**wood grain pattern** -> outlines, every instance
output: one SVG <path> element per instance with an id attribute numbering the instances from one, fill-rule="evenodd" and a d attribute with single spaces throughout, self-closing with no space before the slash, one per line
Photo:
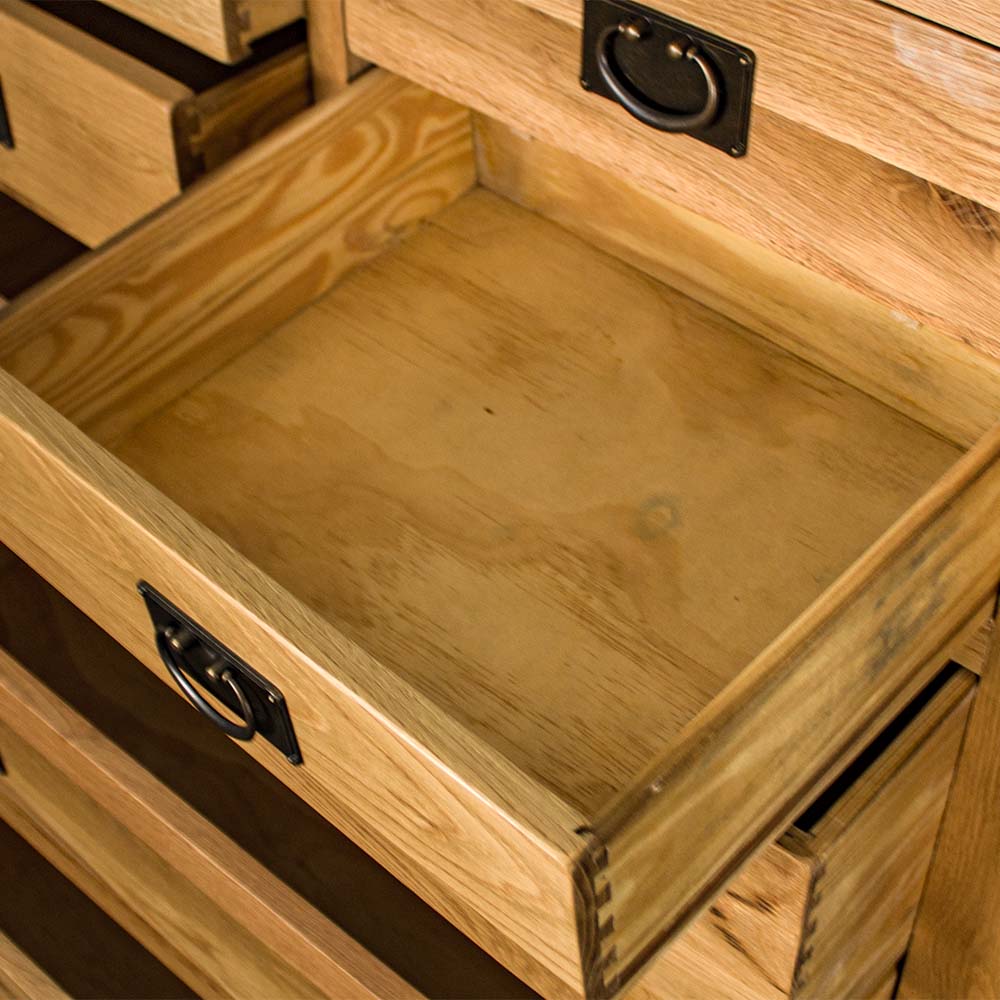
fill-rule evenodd
<path id="1" fill-rule="evenodd" d="M 498 959 L 549 997 L 579 995 L 579 954 L 569 861 L 580 840 L 573 831 L 585 821 L 577 812 L 529 778 L 318 615 L 307 608 L 7 375 L 0 371 L 0 539 L 160 676 L 166 676 L 153 644 L 147 615 L 134 585 L 145 578 L 247 661 L 266 665 L 267 675 L 285 694 L 306 763 L 293 768 L 267 744 L 251 743 L 247 750 L 388 869 Z"/>
<path id="2" fill-rule="evenodd" d="M 0 650 L 0 686 L 3 696 L 0 736 L 7 776 L 0 786 L 0 812 L 31 841 L 38 835 L 38 849 L 122 924 L 155 955 L 201 995 L 238 998 L 256 996 L 416 998 L 416 992 L 204 819 L 51 693 L 8 655 Z"/>
<path id="3" fill-rule="evenodd" d="M 616 172 L 604 170 L 553 145 L 529 139 L 493 119 L 475 115 L 480 182 L 525 207 L 542 214 L 634 266 L 885 402 L 966 447 L 990 428 L 1000 414 L 1000 363 L 992 358 L 848 287 L 638 186 Z"/>
<path id="4" fill-rule="evenodd" d="M 408 240 L 347 277 L 323 298 L 114 445 L 116 454 L 267 573 L 522 768 L 589 816 L 619 789 L 958 457 L 958 451 L 895 413 L 511 203 L 477 190 L 436 216 Z"/>
<path id="5" fill-rule="evenodd" d="M 530 991 L 388 873 L 222 733 L 195 712 L 63 596 L 17 560 L 0 581 L 0 645 L 71 708 L 307 902 L 422 994 L 439 999 L 488 1000 L 534 997 Z"/>
<path id="6" fill-rule="evenodd" d="M 964 746 L 904 970 L 899 995 L 906 1000 L 954 996 L 987 1000 L 1000 992 L 1000 954 L 997 949 L 997 935 L 1000 930 L 1000 892 L 998 888 L 996 853 L 1000 837 L 1000 815 L 996 805 L 1000 791 L 1000 757 L 997 753 L 997 742 L 1000 737 L 1000 643 L 994 626 L 989 658 L 972 711 Z"/>
<path id="7" fill-rule="evenodd" d="M 964 38 L 872 0 L 841 0 L 834 8 L 818 0 L 799 0 L 793 6 L 781 0 L 746 0 L 738 4 L 719 4 L 704 0 L 654 0 L 649 6 L 752 49 L 757 59 L 753 96 L 755 105 L 812 128 L 975 201 L 1000 210 L 1000 89 L 995 81 L 1000 70 L 1000 51 L 971 38 Z M 583 6 L 576 0 L 517 0 L 534 13 L 562 21 L 576 29 L 573 55 L 578 59 Z M 751 155 L 756 145 L 751 131 Z"/>
<path id="8" fill-rule="evenodd" d="M 849 747 L 856 746 L 859 734 L 915 678 L 937 663 L 947 644 L 993 590 L 1000 573 L 1000 524 L 994 514 L 1000 501 L 1000 426 L 974 448 L 799 619 L 761 655 L 673 741 L 672 747 L 595 821 L 594 862 L 609 895 L 608 905 L 593 914 L 594 921 L 615 920 L 599 970 L 609 992 L 647 962 L 651 954 L 705 907 L 752 853 L 784 826 L 803 803 L 803 788 L 815 786 Z"/>
<path id="9" fill-rule="evenodd" d="M 351 93 L 300 116 L 204 181 L 144 225 L 98 254 L 63 272 L 35 294 L 26 294 L 0 320 L 0 365 L 103 442 L 201 379 L 331 286 L 345 271 L 406 234 L 418 221 L 458 196 L 475 181 L 467 113 L 444 99 L 378 71 L 360 80 Z"/>
<path id="10" fill-rule="evenodd" d="M 456 0 L 421 0 L 420 9 L 390 0 L 351 0 L 348 9 L 350 42 L 357 52 L 534 136 L 563 147 L 821 273 L 899 311 L 903 322 L 929 325 L 1000 357 L 1000 324 L 990 303 L 1000 297 L 1000 215 L 761 107 L 754 111 L 753 153 L 737 163 L 703 144 L 658 134 L 631 120 L 615 105 L 586 94 L 578 84 L 577 31 L 567 22 L 537 14 L 514 0 L 493 0 L 486 18 L 479 7 Z M 531 51 L 545 55 L 526 60 L 523 39 L 532 38 Z"/>
<path id="11" fill-rule="evenodd" d="M 42 969 L 8 937 L 0 930 L 0 997 L 4 1000 L 70 1000 L 69 995 L 51 979 L 46 972 Z"/>
<path id="12" fill-rule="evenodd" d="M 27 983 L 17 969 L 0 970 L 0 997 L 14 975 L 18 977 L 9 1000 L 31 1000 L 30 985 L 58 990 L 51 1000 L 68 996 L 98 1000 L 194 1000 L 195 995 L 89 898 L 64 877 L 16 831 L 0 820 L 0 856 L 5 861 L 0 873 L 0 929 L 4 940 L 15 947 L 50 980 L 46 983 L 35 976 Z M 36 1000 L 47 1000 L 51 994 L 43 993 Z"/>
<path id="13" fill-rule="evenodd" d="M 304 0 L 168 0 L 108 0 L 110 5 L 147 24 L 222 62 L 236 62 L 249 55 L 251 41 L 304 15 Z"/>
<path id="14" fill-rule="evenodd" d="M 963 671 L 953 676 L 920 715 L 807 832 L 808 846 L 820 865 L 806 922 L 813 930 L 805 935 L 796 976 L 795 997 L 804 1000 L 863 996 L 877 987 L 885 969 L 896 964 L 906 951 L 949 791 L 975 687 L 973 675 Z"/>
<path id="15" fill-rule="evenodd" d="M 945 25 L 994 45 L 1000 45 L 1000 10 L 989 0 L 893 0 L 892 6 L 902 9 L 940 24 Z"/>
<path id="16" fill-rule="evenodd" d="M 306 15 L 306 0 L 236 0 L 241 30 L 244 40 L 253 40 L 258 39 Z"/>
<path id="17" fill-rule="evenodd" d="M 353 55 L 349 49 L 346 34 L 343 0 L 307 0 L 309 43 L 315 97 L 317 101 L 327 99 L 341 92 L 353 78 L 361 73 L 368 64 Z"/>
<path id="18" fill-rule="evenodd" d="M 0 61 L 3 67 L 4 97 L 15 145 L 0 158 L 0 183 L 37 212 L 85 244 L 96 245 L 178 193 L 180 186 L 172 124 L 173 108 L 192 93 L 176 81 L 21 0 L 0 0 Z"/>
<path id="19" fill-rule="evenodd" d="M 179 131 L 183 133 L 183 154 L 196 160 L 193 168 L 199 173 L 214 170 L 307 107 L 312 101 L 308 56 L 305 44 L 290 49 L 189 99 L 178 108 Z"/>
<path id="20" fill-rule="evenodd" d="M 816 860 L 806 852 L 789 849 L 783 842 L 770 845 L 745 868 L 700 918 L 652 963 L 644 976 L 623 994 L 629 1000 L 786 1000 L 791 994 L 815 872 Z"/>

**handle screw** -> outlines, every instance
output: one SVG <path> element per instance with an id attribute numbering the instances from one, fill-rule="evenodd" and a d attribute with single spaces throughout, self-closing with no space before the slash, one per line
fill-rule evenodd
<path id="1" fill-rule="evenodd" d="M 618 32 L 630 41 L 639 41 L 646 37 L 649 31 L 649 22 L 642 18 L 638 17 L 624 20 L 618 25 Z"/>

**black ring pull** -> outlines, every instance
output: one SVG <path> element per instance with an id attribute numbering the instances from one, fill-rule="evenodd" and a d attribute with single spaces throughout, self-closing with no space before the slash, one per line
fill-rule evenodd
<path id="1" fill-rule="evenodd" d="M 229 736 L 242 741 L 251 740 L 257 731 L 252 708 L 244 692 L 228 667 L 221 672 L 219 679 L 227 685 L 237 699 L 242 724 L 232 721 L 214 708 L 195 687 L 184 671 L 179 658 L 194 638 L 185 628 L 168 627 L 156 630 L 156 642 L 158 651 L 167 669 L 183 693 L 198 710 Z"/>
<path id="2" fill-rule="evenodd" d="M 667 49 L 667 56 L 672 59 L 684 58 L 693 62 L 701 71 L 707 86 L 707 97 L 703 107 L 694 113 L 675 113 L 663 110 L 638 98 L 620 78 L 615 66 L 613 51 L 616 40 L 621 37 L 633 42 L 641 40 L 647 34 L 648 26 L 641 18 L 624 20 L 607 28 L 600 34 L 597 44 L 597 67 L 602 80 L 618 101 L 632 116 L 645 124 L 662 131 L 675 133 L 692 132 L 711 124 L 718 115 L 720 104 L 720 89 L 716 73 L 711 64 L 695 45 L 682 41 L 674 41 Z"/>

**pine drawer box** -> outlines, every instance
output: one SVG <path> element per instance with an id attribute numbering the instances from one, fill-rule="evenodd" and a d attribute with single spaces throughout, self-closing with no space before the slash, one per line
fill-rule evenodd
<path id="1" fill-rule="evenodd" d="M 155 673 L 191 673 L 214 639 L 236 659 L 216 677 L 232 705 L 241 660 L 286 704 L 301 763 L 258 734 L 243 745 L 262 765 L 507 968 L 545 996 L 609 996 L 650 987 L 638 978 L 733 885 L 767 860 L 772 845 L 942 668 L 985 615 L 1000 576 L 1000 441 L 996 370 L 959 344 L 898 326 L 889 309 L 816 277 L 555 150 L 536 147 L 439 96 L 378 69 L 225 166 L 130 234 L 74 264 L 15 301 L 0 318 L 0 539 Z M 173 621 L 154 633 L 139 581 L 169 600 Z M 917 893 L 931 829 L 902 865 Z M 620 194 L 593 212 L 591 199 L 608 185 Z M 853 854 L 843 884 L 866 869 Z M 858 356 L 881 358 L 855 378 Z M 672 240 L 641 242 L 669 225 Z"/>
<path id="2" fill-rule="evenodd" d="M 304 46 L 292 36 L 275 36 L 241 72 L 234 72 L 102 5 L 72 0 L 37 5 L 18 0 L 0 0 L 0 140 L 0 187 L 75 238 L 94 247 L 180 193 L 182 187 L 309 103 L 308 61 Z"/>

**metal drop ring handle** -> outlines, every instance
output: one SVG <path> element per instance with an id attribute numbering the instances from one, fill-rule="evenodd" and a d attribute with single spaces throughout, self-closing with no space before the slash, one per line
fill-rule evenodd
<path id="1" fill-rule="evenodd" d="M 221 672 L 219 679 L 226 684 L 233 693 L 239 704 L 240 723 L 232 721 L 214 708 L 197 689 L 184 671 L 178 658 L 185 648 L 183 640 L 185 633 L 184 629 L 157 629 L 156 636 L 157 649 L 167 669 L 181 690 L 194 707 L 228 735 L 238 740 L 247 741 L 252 739 L 256 732 L 253 711 L 246 696 L 228 667 Z"/>
<path id="2" fill-rule="evenodd" d="M 716 72 L 705 56 L 692 44 L 674 42 L 668 47 L 667 56 L 673 59 L 684 58 L 693 62 L 701 71 L 707 86 L 707 97 L 704 105 L 699 111 L 685 114 L 669 112 L 647 103 L 635 96 L 621 79 L 615 67 L 613 52 L 615 42 L 619 36 L 637 42 L 646 34 L 646 24 L 640 20 L 627 20 L 605 29 L 597 40 L 597 61 L 598 71 L 604 83 L 623 107 L 634 117 L 645 124 L 661 131 L 679 133 L 695 131 L 712 123 L 718 115 L 720 103 L 720 90 Z"/>

